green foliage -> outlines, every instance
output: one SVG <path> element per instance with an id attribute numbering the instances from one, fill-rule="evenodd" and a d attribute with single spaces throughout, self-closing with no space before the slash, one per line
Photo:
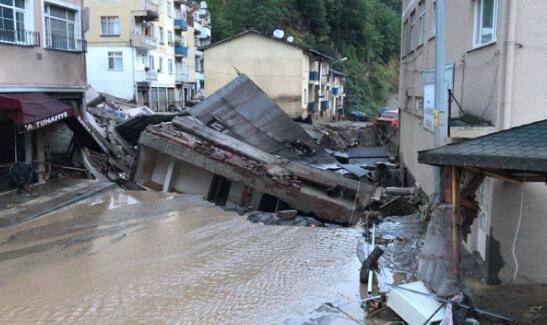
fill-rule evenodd
<path id="1" fill-rule="evenodd" d="M 209 0 L 208 4 L 212 15 L 213 35 L 214 42 L 238 33 L 249 26 L 270 35 L 275 29 L 283 29 L 295 37 L 298 42 L 337 58 L 348 57 L 347 61 L 336 64 L 335 68 L 348 73 L 346 106 L 348 110 L 375 111 L 384 104 L 388 97 L 396 91 L 400 40 L 400 22 L 401 0 Z"/>

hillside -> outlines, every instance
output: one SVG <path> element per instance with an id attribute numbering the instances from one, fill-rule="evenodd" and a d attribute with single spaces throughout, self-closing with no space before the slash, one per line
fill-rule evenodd
<path id="1" fill-rule="evenodd" d="M 335 68 L 343 71 L 348 74 L 347 90 L 348 94 L 346 108 L 352 110 L 375 111 L 385 103 L 388 97 L 396 91 L 398 72 L 398 64 L 400 37 L 400 12 L 401 0 L 209 0 L 208 4 L 212 15 L 213 33 L 213 41 L 218 41 L 237 33 L 248 27 L 253 27 L 258 30 L 270 34 L 276 29 L 283 29 L 290 35 L 294 36 L 297 42 L 316 49 L 337 58 L 348 57 L 347 61 L 335 64 Z"/>

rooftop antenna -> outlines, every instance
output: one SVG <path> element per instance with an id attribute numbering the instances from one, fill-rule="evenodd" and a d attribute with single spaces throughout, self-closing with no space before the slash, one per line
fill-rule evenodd
<path id="1" fill-rule="evenodd" d="M 239 70 L 238 69 L 236 66 L 233 66 L 234 70 L 235 69 L 238 76 L 242 75 L 243 73 Z"/>

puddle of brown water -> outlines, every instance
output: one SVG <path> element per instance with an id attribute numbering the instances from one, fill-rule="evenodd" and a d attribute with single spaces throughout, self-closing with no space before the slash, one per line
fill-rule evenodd
<path id="1" fill-rule="evenodd" d="M 113 192 L 0 233 L 0 323 L 54 322 L 63 323 L 153 323 L 204 324 L 340 324 L 352 322 L 346 314 L 320 307 L 326 302 L 332 303 L 359 320 L 363 318 L 359 305 L 359 263 L 354 250 L 361 233 L 355 229 L 330 229 L 264 226 L 250 223 L 239 216 L 213 207 L 197 198 L 176 196 L 150 192 Z"/>

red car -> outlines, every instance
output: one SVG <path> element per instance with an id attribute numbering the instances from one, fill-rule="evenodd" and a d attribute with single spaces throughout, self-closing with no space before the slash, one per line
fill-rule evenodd
<path id="1" fill-rule="evenodd" d="M 397 109 L 384 109 L 379 115 L 377 119 L 377 123 L 386 124 L 387 124 L 395 128 L 398 127 L 400 123 L 399 118 L 399 110 Z"/>

